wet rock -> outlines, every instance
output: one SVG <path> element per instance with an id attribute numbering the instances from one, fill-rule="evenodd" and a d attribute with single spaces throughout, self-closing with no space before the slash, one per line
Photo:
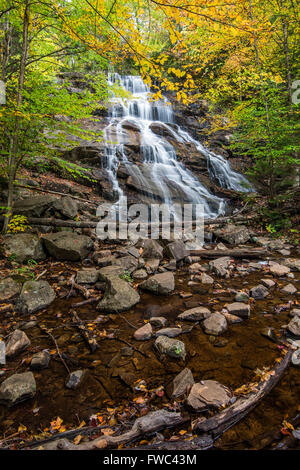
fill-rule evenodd
<path id="1" fill-rule="evenodd" d="M 136 381 L 136 375 L 132 373 L 128 372 L 122 372 L 118 374 L 119 377 L 127 386 L 131 387 Z"/>
<path id="2" fill-rule="evenodd" d="M 148 275 L 146 270 L 144 269 L 139 269 L 135 271 L 134 271 L 132 275 L 133 279 L 139 280 L 143 280 L 147 279 Z"/>
<path id="3" fill-rule="evenodd" d="M 241 317 L 234 315 L 231 314 L 226 311 L 222 311 L 222 313 L 226 319 L 229 325 L 230 324 L 234 324 L 242 322 L 244 320 Z"/>
<path id="4" fill-rule="evenodd" d="M 300 273 L 300 258 L 288 258 L 283 261 L 282 262 L 283 265 L 289 268 L 294 271 L 299 271 Z"/>
<path id="5" fill-rule="evenodd" d="M 164 317 L 151 317 L 149 321 L 152 326 L 159 327 L 161 328 L 166 326 L 167 322 L 167 319 Z"/>
<path id="6" fill-rule="evenodd" d="M 182 329 L 180 328 L 173 328 L 169 327 L 171 328 L 165 328 L 161 329 L 156 332 L 156 336 L 161 336 L 161 335 L 169 337 L 169 338 L 173 338 L 181 334 L 182 333 Z"/>
<path id="7" fill-rule="evenodd" d="M 62 231 L 62 232 L 44 235 L 42 239 L 45 246 L 50 255 L 59 260 L 63 260 L 78 261 L 84 259 L 89 253 L 93 247 L 93 243 L 92 239 L 84 235 L 79 235 L 75 233 Z"/>
<path id="8" fill-rule="evenodd" d="M 56 296 L 55 291 L 51 287 L 47 281 L 26 281 L 23 285 L 21 293 L 19 298 L 16 304 L 16 310 L 22 313 L 33 313 L 50 305 L 54 300 Z"/>
<path id="9" fill-rule="evenodd" d="M 152 335 L 152 327 L 150 323 L 146 323 L 145 325 L 135 331 L 133 337 L 134 335 L 134 339 L 139 341 L 143 341 L 151 339 Z"/>
<path id="10" fill-rule="evenodd" d="M 188 272 L 192 274 L 199 273 L 201 270 L 201 264 L 199 263 L 194 263 L 190 265 L 188 269 Z"/>
<path id="11" fill-rule="evenodd" d="M 292 355 L 292 359 L 291 357 L 292 364 L 296 366 L 300 366 L 300 349 L 296 350 Z"/>
<path id="12" fill-rule="evenodd" d="M 223 333 L 227 330 L 227 323 L 226 319 L 223 314 L 217 313 L 213 313 L 213 314 L 204 320 L 202 324 L 205 332 L 206 334 L 213 335 L 217 336 Z"/>
<path id="13" fill-rule="evenodd" d="M 186 368 L 185 368 L 174 378 L 173 383 L 173 387 L 172 398 L 177 398 L 185 394 L 189 388 L 193 386 L 195 382 L 194 381 L 193 375 L 190 369 Z"/>
<path id="14" fill-rule="evenodd" d="M 204 307 L 199 306 L 201 307 L 197 307 L 189 309 L 180 314 L 176 317 L 180 320 L 193 321 L 201 321 L 209 317 L 211 314 L 210 310 Z"/>
<path id="15" fill-rule="evenodd" d="M 294 316 L 287 326 L 287 330 L 295 336 L 300 337 L 300 317 L 296 316 Z"/>
<path id="16" fill-rule="evenodd" d="M 5 365 L 6 363 L 6 349 L 5 342 L 2 340 L 0 340 L 0 365 Z"/>
<path id="17" fill-rule="evenodd" d="M 174 290 L 175 286 L 175 281 L 173 273 L 168 272 L 157 274 L 152 276 L 138 286 L 143 289 L 151 292 L 157 295 L 168 295 Z"/>
<path id="18" fill-rule="evenodd" d="M 290 272 L 290 268 L 280 264 L 276 263 L 275 263 L 270 266 L 270 271 L 273 275 L 278 276 L 278 277 L 283 276 L 289 273 Z"/>
<path id="19" fill-rule="evenodd" d="M 163 255 L 163 249 L 161 245 L 155 240 L 149 239 L 147 239 L 143 241 L 143 251 L 142 255 L 144 259 L 162 259 Z"/>
<path id="20" fill-rule="evenodd" d="M 238 292 L 235 297 L 235 301 L 238 303 L 239 302 L 248 302 L 249 298 L 249 296 L 246 292 L 240 291 L 242 292 Z"/>
<path id="21" fill-rule="evenodd" d="M 133 348 L 126 346 L 122 348 L 121 347 L 120 354 L 123 356 L 129 357 L 133 356 L 134 352 Z"/>
<path id="22" fill-rule="evenodd" d="M 122 312 L 128 310 L 135 305 L 140 301 L 140 297 L 137 291 L 132 288 L 130 284 L 126 281 L 116 276 L 112 276 L 110 277 L 106 277 L 106 287 L 103 299 L 98 303 L 97 309 L 101 311 L 112 313 Z"/>
<path id="23" fill-rule="evenodd" d="M 8 405 L 9 407 L 26 400 L 34 397 L 36 393 L 36 384 L 34 376 L 32 372 L 24 372 L 26 373 L 15 374 L 8 378 L 1 384 L 0 389 L 0 402 Z"/>
<path id="24" fill-rule="evenodd" d="M 225 277 L 228 273 L 227 269 L 229 266 L 231 261 L 230 257 L 222 257 L 215 260 L 213 260 L 209 262 L 209 266 L 212 272 L 216 273 L 218 276 Z"/>
<path id="25" fill-rule="evenodd" d="M 93 268 L 86 268 L 77 272 L 76 281 L 79 284 L 93 284 L 97 282 L 98 281 L 99 273 L 97 269 Z"/>
<path id="26" fill-rule="evenodd" d="M 261 335 L 272 341 L 276 343 L 278 342 L 278 337 L 276 336 L 274 328 L 270 327 L 266 327 L 261 330 Z"/>
<path id="27" fill-rule="evenodd" d="M 232 397 L 230 390 L 226 387 L 218 382 L 213 380 L 205 380 L 195 384 L 194 383 L 187 399 L 187 404 L 197 411 L 201 411 L 212 408 L 217 409 L 221 407 L 229 404 Z"/>
<path id="28" fill-rule="evenodd" d="M 251 289 L 250 290 L 250 296 L 257 300 L 261 300 L 268 296 L 269 294 L 269 292 L 265 286 L 261 284 L 261 285 L 256 286 Z"/>
<path id="29" fill-rule="evenodd" d="M 32 370 L 39 370 L 47 368 L 49 364 L 50 360 L 50 355 L 46 350 L 33 354 L 31 362 L 30 367 Z"/>
<path id="30" fill-rule="evenodd" d="M 0 282 L 0 302 L 6 302 L 15 299 L 19 294 L 21 290 L 22 286 L 21 284 L 13 280 L 12 278 L 8 277 L 9 278 L 2 279 Z"/>
<path id="31" fill-rule="evenodd" d="M 224 228 L 215 230 L 213 232 L 216 237 L 221 239 L 227 242 L 231 245 L 235 245 L 242 244 L 246 243 L 250 238 L 250 233 L 247 227 L 242 225 L 238 226 L 237 226 L 233 224 L 227 224 Z"/>
<path id="32" fill-rule="evenodd" d="M 166 336 L 159 336 L 155 341 L 155 346 L 157 349 L 161 354 L 165 354 L 173 358 L 179 359 L 183 359 L 184 360 L 186 355 L 185 344 L 181 341 L 170 338 Z"/>
<path id="33" fill-rule="evenodd" d="M 299 316 L 300 318 L 300 309 L 296 308 L 295 308 L 291 310 L 289 314 L 290 317 Z"/>
<path id="34" fill-rule="evenodd" d="M 250 358 L 246 358 L 241 361 L 241 366 L 244 368 L 251 370 L 255 370 L 257 366 L 257 364 L 255 360 Z"/>
<path id="35" fill-rule="evenodd" d="M 42 260 L 46 258 L 46 255 L 43 249 L 41 239 L 37 235 L 29 233 L 21 233 L 17 234 L 6 235 L 3 239 L 3 245 L 6 257 L 12 257 L 14 261 L 19 263 L 23 263 L 31 259 L 37 260 Z"/>
<path id="36" fill-rule="evenodd" d="M 214 279 L 210 276 L 205 273 L 202 273 L 200 277 L 200 280 L 202 284 L 205 284 L 210 285 L 214 283 Z"/>
<path id="37" fill-rule="evenodd" d="M 23 331 L 16 329 L 10 334 L 6 343 L 6 356 L 9 358 L 13 357 L 17 355 L 22 352 L 29 347 L 31 343 L 29 339 L 25 333 Z"/>
<path id="38" fill-rule="evenodd" d="M 180 261 L 182 260 L 189 255 L 189 251 L 187 250 L 183 240 L 177 240 L 167 245 L 164 251 L 165 255 L 170 259 L 175 259 L 176 261 Z"/>
<path id="39" fill-rule="evenodd" d="M 234 302 L 234 303 L 227 305 L 227 309 L 229 313 L 229 314 L 241 317 L 242 318 L 249 318 L 250 316 L 250 305 L 240 302 Z"/>
<path id="40" fill-rule="evenodd" d="M 265 287 L 270 288 L 274 287 L 275 286 L 275 282 L 273 280 L 269 279 L 261 279 L 261 282 Z"/>
<path id="41" fill-rule="evenodd" d="M 85 370 L 76 370 L 78 371 L 71 372 L 67 378 L 65 384 L 67 388 L 74 390 L 78 388 L 83 382 L 86 377 L 87 371 Z"/>
<path id="42" fill-rule="evenodd" d="M 281 289 L 282 292 L 288 295 L 293 295 L 297 292 L 297 288 L 292 284 L 291 283 L 285 286 L 285 287 Z"/>

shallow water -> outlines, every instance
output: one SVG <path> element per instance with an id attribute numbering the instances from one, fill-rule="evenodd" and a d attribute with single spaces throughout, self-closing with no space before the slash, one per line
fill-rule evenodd
<path id="1" fill-rule="evenodd" d="M 144 356 L 135 351 L 131 357 L 120 355 L 120 349 L 127 346 L 114 339 L 101 339 L 99 349 L 92 354 L 79 336 L 78 330 L 71 325 L 69 310 L 71 304 L 83 300 L 74 296 L 68 300 L 57 299 L 46 311 L 35 314 L 40 325 L 55 329 L 51 332 L 58 341 L 59 347 L 70 359 L 67 363 L 71 371 L 84 368 L 88 369 L 88 375 L 82 386 L 76 391 L 68 390 L 64 384 L 68 373 L 57 356 L 52 357 L 49 368 L 34 373 L 37 384 L 37 393 L 34 399 L 22 403 L 10 409 L 0 404 L 0 436 L 12 435 L 22 423 L 32 434 L 40 434 L 58 416 L 63 419 L 63 424 L 69 429 L 77 427 L 83 419 L 87 424 L 91 415 L 98 413 L 107 414 L 107 408 L 124 407 L 136 397 L 141 395 L 141 391 L 133 391 L 130 385 L 125 385 L 124 380 L 130 383 L 140 379 L 145 380 L 149 390 L 163 385 L 167 391 L 172 379 L 186 366 L 192 370 L 195 380 L 215 379 L 233 390 L 254 379 L 254 369 L 273 365 L 280 352 L 278 346 L 260 334 L 262 327 L 273 326 L 278 333 L 281 327 L 289 321 L 288 312 L 275 313 L 274 308 L 279 304 L 287 303 L 290 297 L 280 293 L 278 288 L 270 291 L 269 299 L 252 303 L 250 319 L 229 327 L 228 331 L 220 337 L 229 341 L 224 347 L 216 347 L 198 325 L 189 333 L 180 335 L 176 338 L 185 342 L 187 353 L 185 362 L 157 356 L 153 348 L 154 339 L 144 342 L 138 342 L 133 339 L 134 326 L 141 327 L 155 305 L 164 310 L 160 314 L 169 320 L 169 326 L 175 326 L 177 315 L 190 307 L 190 301 L 198 302 L 214 311 L 219 311 L 228 303 L 234 301 L 234 292 L 213 293 L 212 287 L 204 294 L 195 294 L 189 299 L 180 298 L 179 292 L 189 292 L 186 273 L 177 271 L 176 290 L 170 297 L 156 296 L 146 293 L 141 293 L 141 302 L 134 308 L 120 315 L 109 315 L 106 323 L 98 323 L 97 330 L 111 332 L 133 345 L 149 357 Z M 216 445 L 222 448 L 259 448 L 259 436 L 280 429 L 283 419 L 294 417 L 299 406 L 300 382 L 299 370 L 291 365 L 282 380 L 254 411 L 240 423 L 223 435 Z M 7 363 L 6 377 L 16 372 L 28 371 L 28 361 L 34 352 L 44 349 L 56 349 L 51 339 L 35 326 L 25 332 L 31 340 L 31 348 Z M 272 276 L 264 275 L 261 271 L 225 280 L 218 280 L 220 287 L 215 286 L 214 290 L 250 288 L 258 284 L 261 278 Z M 93 304 L 76 309 L 82 320 L 94 320 L 100 315 Z M 158 408 L 169 401 L 166 395 L 155 399 L 152 405 Z M 67 279 L 74 270 L 74 265 L 66 265 L 64 269 Z M 15 316 L 14 321 L 28 321 L 30 316 Z M 280 286 L 287 283 L 287 279 L 278 281 Z M 183 322 L 183 326 L 187 327 L 193 323 Z M 295 278 L 299 280 L 300 274 L 295 272 Z"/>

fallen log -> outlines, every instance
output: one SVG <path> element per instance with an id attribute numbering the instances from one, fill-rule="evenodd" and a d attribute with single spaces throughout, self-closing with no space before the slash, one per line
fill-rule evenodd
<path id="1" fill-rule="evenodd" d="M 95 352 L 99 347 L 99 346 L 95 338 L 85 325 L 83 321 L 81 320 L 76 311 L 72 310 L 71 312 L 72 316 L 72 321 L 76 326 L 78 328 L 81 335 L 88 346 L 90 348 L 91 352 Z"/>
<path id="2" fill-rule="evenodd" d="M 231 405 L 221 412 L 210 418 L 200 417 L 192 423 L 192 429 L 198 433 L 209 433 L 215 439 L 238 422 L 257 406 L 262 399 L 269 393 L 278 382 L 289 365 L 293 351 L 289 350 L 280 362 L 269 375 L 268 379 L 259 383 L 254 391 L 249 392 L 246 396 L 237 399 L 236 402 Z"/>
<path id="3" fill-rule="evenodd" d="M 126 447 L 126 450 L 183 450 L 187 450 L 191 451 L 196 450 L 207 450 L 212 448 L 214 444 L 214 440 L 208 435 L 204 435 L 197 437 L 193 437 L 193 439 L 189 440 L 167 441 L 163 441 L 153 444 L 142 445 L 134 447 Z"/>
<path id="4" fill-rule="evenodd" d="M 96 228 L 100 220 L 98 221 L 82 221 L 64 220 L 53 218 L 42 218 L 28 217 L 27 220 L 30 225 L 36 225 L 58 227 L 83 228 Z M 218 225 L 225 224 L 231 222 L 246 222 L 255 218 L 255 216 L 251 217 L 251 218 L 243 216 L 237 217 L 232 217 L 224 217 L 213 219 L 205 219 L 203 222 L 204 225 Z M 174 225 L 173 223 L 160 223 L 159 226 L 160 228 L 164 226 L 166 227 L 170 225 L 171 229 Z M 4 222 L 4 216 L 0 216 L 0 220 Z M 151 222 L 147 226 L 151 231 Z M 158 224 L 152 224 L 155 229 Z M 193 222 L 193 228 L 195 225 Z"/>
<path id="5" fill-rule="evenodd" d="M 149 413 L 146 415 L 137 419 L 130 430 L 118 436 L 103 436 L 95 440 L 77 445 L 70 442 L 65 439 L 58 442 L 58 448 L 64 450 L 93 450 L 109 448 L 117 448 L 119 445 L 128 443 L 141 437 L 142 436 L 152 434 L 163 429 L 180 425 L 189 420 L 190 418 L 182 417 L 180 413 L 165 411 L 167 410 L 158 410 Z"/>
<path id="6" fill-rule="evenodd" d="M 82 198 L 78 196 L 73 195 L 69 193 L 64 193 L 51 190 L 48 190 L 27 185 L 17 184 L 14 186 L 19 187 L 33 191 L 47 193 L 55 195 L 64 197 L 68 197 L 83 202 L 91 204 L 97 207 L 98 203 L 90 201 L 90 200 Z"/>
<path id="7" fill-rule="evenodd" d="M 202 258 L 209 258 L 209 259 L 227 256 L 234 258 L 259 258 L 267 256 L 269 253 L 267 249 L 261 248 L 263 249 L 257 248 L 259 249 L 238 249 L 216 250 L 190 250 L 190 256 L 199 256 Z"/>

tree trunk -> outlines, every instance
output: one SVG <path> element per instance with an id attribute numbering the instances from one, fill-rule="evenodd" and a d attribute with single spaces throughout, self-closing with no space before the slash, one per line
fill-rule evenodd
<path id="1" fill-rule="evenodd" d="M 15 117 L 15 121 L 13 133 L 11 139 L 8 168 L 9 174 L 8 190 L 7 211 L 3 228 L 3 233 L 7 233 L 8 226 L 12 211 L 14 182 L 16 174 L 16 169 L 17 157 L 19 146 L 19 133 L 21 121 L 21 117 L 18 113 Z M 16 107 L 19 111 L 22 104 L 26 65 L 28 49 L 28 34 L 29 28 L 30 6 L 30 0 L 26 0 L 23 21 L 22 45 L 19 72 L 18 89 L 17 94 Z"/>

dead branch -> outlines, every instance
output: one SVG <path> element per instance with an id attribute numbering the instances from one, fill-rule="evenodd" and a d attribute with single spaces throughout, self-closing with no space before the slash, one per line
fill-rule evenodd
<path id="1" fill-rule="evenodd" d="M 118 436 L 104 436 L 89 442 L 76 445 L 64 439 L 58 443 L 58 448 L 65 450 L 92 450 L 108 448 L 116 448 L 121 444 L 125 444 L 147 434 L 151 434 L 162 429 L 179 425 L 190 419 L 186 418 L 183 418 L 180 413 L 165 411 L 167 410 L 157 410 L 149 413 L 145 416 L 136 419 L 131 429 L 127 432 Z"/>
<path id="2" fill-rule="evenodd" d="M 86 343 L 92 352 L 96 352 L 94 351 L 99 348 L 99 346 L 95 338 L 82 321 L 78 315 L 76 311 L 73 310 L 69 313 L 71 313 L 73 322 L 79 330 L 80 333 Z"/>
<path id="3" fill-rule="evenodd" d="M 47 329 L 39 325 L 39 328 L 49 336 L 52 340 L 55 345 L 57 352 L 61 361 L 66 369 L 68 373 L 69 374 L 70 374 L 70 370 L 68 367 L 61 354 L 59 348 L 55 339 L 51 332 Z"/>

